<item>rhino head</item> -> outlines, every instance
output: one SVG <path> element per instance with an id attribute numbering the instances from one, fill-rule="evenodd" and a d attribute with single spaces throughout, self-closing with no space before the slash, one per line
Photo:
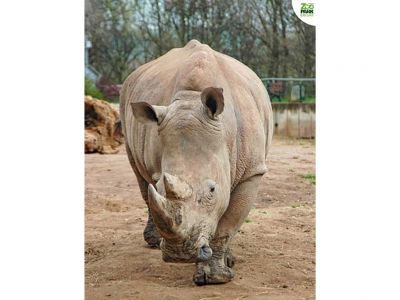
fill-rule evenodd
<path id="1" fill-rule="evenodd" d="M 158 136 L 161 152 L 157 154 L 161 159 L 161 173 L 155 185 L 149 184 L 148 189 L 149 206 L 155 224 L 162 237 L 160 247 L 162 251 L 164 261 L 173 262 L 192 262 L 208 260 L 213 255 L 209 243 L 215 233 L 219 220 L 227 208 L 229 200 L 230 188 L 230 176 L 229 153 L 225 137 L 225 128 L 218 116 L 223 112 L 224 108 L 223 90 L 219 88 L 209 87 L 189 99 L 177 99 L 168 106 L 161 106 L 151 105 L 145 102 L 132 103 L 133 114 L 138 121 L 145 125 L 158 125 Z"/>

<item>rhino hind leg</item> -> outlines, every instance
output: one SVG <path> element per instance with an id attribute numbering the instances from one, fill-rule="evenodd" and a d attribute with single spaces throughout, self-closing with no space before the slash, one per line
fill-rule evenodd
<path id="1" fill-rule="evenodd" d="M 146 227 L 145 228 L 143 234 L 145 240 L 148 244 L 150 247 L 159 248 L 161 239 L 161 237 L 155 225 L 151 214 L 149 210 L 149 215 Z"/>

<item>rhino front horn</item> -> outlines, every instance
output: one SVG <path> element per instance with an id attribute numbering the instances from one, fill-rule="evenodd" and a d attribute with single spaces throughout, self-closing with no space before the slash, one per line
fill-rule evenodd
<path id="1" fill-rule="evenodd" d="M 148 191 L 149 207 L 154 221 L 159 230 L 160 230 L 166 234 L 173 234 L 172 229 L 173 223 L 172 214 L 166 199 L 158 193 L 152 184 L 149 184 Z"/>
<path id="2" fill-rule="evenodd" d="M 184 200 L 192 195 L 192 188 L 189 184 L 182 180 L 178 177 L 171 175 L 167 173 L 164 173 L 164 185 L 167 199 L 171 199 Z"/>

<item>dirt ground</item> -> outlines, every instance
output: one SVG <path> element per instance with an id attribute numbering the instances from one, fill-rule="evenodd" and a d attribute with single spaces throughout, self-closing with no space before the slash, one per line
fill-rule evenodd
<path id="1" fill-rule="evenodd" d="M 149 248 L 143 238 L 143 232 L 147 219 L 147 208 L 141 197 L 136 179 L 127 159 L 124 144 L 119 149 L 119 153 L 113 155 L 85 154 L 85 299 L 160 299 L 164 300 L 185 299 L 315 299 L 315 179 L 306 178 L 305 174 L 315 174 L 315 140 L 274 137 L 270 152 L 267 159 L 268 173 L 263 177 L 257 200 L 247 219 L 231 243 L 231 249 L 236 258 L 234 279 L 228 284 L 197 286 L 191 281 L 195 268 L 194 264 L 176 264 L 162 262 L 160 250 Z"/>

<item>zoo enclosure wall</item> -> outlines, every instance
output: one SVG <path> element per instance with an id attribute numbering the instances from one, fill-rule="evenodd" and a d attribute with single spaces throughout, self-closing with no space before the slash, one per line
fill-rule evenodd
<path id="1" fill-rule="evenodd" d="M 316 136 L 315 116 L 316 110 L 316 103 L 298 103 L 273 102 L 272 105 L 273 114 L 274 130 L 274 134 L 292 137 L 305 138 L 315 138 Z"/>

